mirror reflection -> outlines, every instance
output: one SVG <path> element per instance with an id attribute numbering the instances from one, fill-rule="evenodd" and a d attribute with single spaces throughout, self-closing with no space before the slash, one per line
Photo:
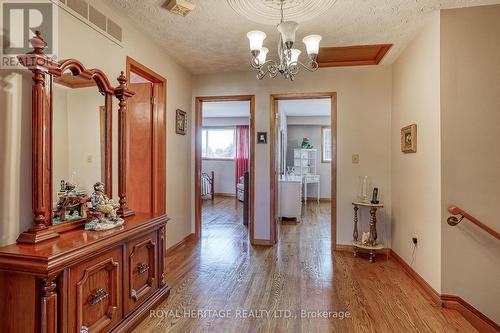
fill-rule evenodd
<path id="1" fill-rule="evenodd" d="M 104 182 L 105 155 L 106 151 L 105 137 L 106 121 L 105 97 L 100 93 L 94 81 L 67 73 L 55 79 L 53 87 L 52 162 L 53 176 L 52 180 L 53 224 L 55 225 L 70 221 L 86 219 L 86 205 L 96 182 Z"/>

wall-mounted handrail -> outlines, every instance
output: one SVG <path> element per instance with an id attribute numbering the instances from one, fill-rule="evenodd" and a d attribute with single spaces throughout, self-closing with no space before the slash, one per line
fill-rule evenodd
<path id="1" fill-rule="evenodd" d="M 455 206 L 450 206 L 448 209 L 449 212 L 454 215 L 458 215 L 461 217 L 452 216 L 448 217 L 447 222 L 450 226 L 455 226 L 461 222 L 465 218 L 491 235 L 496 238 L 500 240 L 500 233 L 499 233 L 472 216 L 463 210 Z"/>

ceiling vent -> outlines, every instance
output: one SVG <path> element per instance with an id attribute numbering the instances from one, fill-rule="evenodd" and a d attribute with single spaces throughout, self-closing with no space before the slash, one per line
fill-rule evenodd
<path id="1" fill-rule="evenodd" d="M 195 7 L 195 5 L 185 0 L 169 0 L 164 5 L 166 9 L 175 14 L 179 15 L 183 17 L 187 16 Z"/>

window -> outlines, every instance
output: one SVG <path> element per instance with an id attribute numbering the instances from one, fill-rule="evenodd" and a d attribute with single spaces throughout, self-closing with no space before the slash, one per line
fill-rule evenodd
<path id="1" fill-rule="evenodd" d="M 321 133 L 322 137 L 322 163 L 328 163 L 332 161 L 332 136 L 331 127 L 324 126 L 322 129 Z"/>
<path id="2" fill-rule="evenodd" d="M 204 128 L 202 131 L 202 159 L 235 159 L 235 128 Z"/>

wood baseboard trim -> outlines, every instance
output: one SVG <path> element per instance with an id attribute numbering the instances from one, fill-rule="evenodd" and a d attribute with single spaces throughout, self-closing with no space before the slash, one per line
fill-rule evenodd
<path id="1" fill-rule="evenodd" d="M 196 239 L 196 237 L 194 233 L 191 233 L 179 242 L 175 244 L 168 248 L 167 247 L 166 253 L 169 254 L 170 254 L 179 248 L 183 246 L 188 242 Z"/>
<path id="2" fill-rule="evenodd" d="M 405 271 L 411 278 L 415 280 L 422 289 L 427 296 L 429 296 L 431 301 L 435 304 L 441 306 L 442 304 L 441 295 L 435 290 L 409 265 L 392 249 L 390 251 L 390 255 Z"/>
<path id="3" fill-rule="evenodd" d="M 421 276 L 398 255 L 395 251 L 391 249 L 391 257 L 397 262 L 398 262 L 411 278 L 415 280 L 423 290 L 431 299 L 435 304 L 447 308 L 456 310 L 473 326 L 480 332 L 490 333 L 500 332 L 500 326 L 463 299 L 454 295 L 440 294 L 431 287 Z"/>
<path id="4" fill-rule="evenodd" d="M 482 313 L 473 306 L 461 298 L 454 295 L 442 294 L 441 297 L 443 307 L 456 310 L 480 332 L 489 333 L 493 333 L 500 332 L 500 326 Z"/>
<path id="5" fill-rule="evenodd" d="M 252 245 L 261 246 L 272 246 L 274 245 L 271 240 L 255 239 L 251 242 Z"/>

